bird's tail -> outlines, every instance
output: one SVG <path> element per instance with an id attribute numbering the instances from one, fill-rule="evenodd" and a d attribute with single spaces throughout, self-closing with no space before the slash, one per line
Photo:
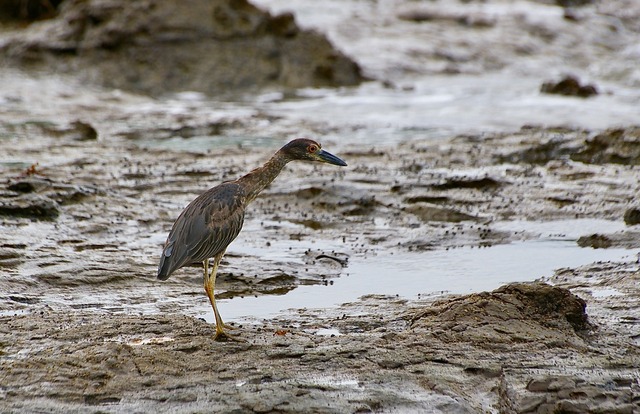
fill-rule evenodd
<path id="1" fill-rule="evenodd" d="M 169 260 L 165 260 L 168 258 L 163 253 L 161 257 L 160 262 L 158 269 L 157 278 L 160 280 L 164 280 L 168 279 L 171 273 L 170 268 Z"/>
<path id="2" fill-rule="evenodd" d="M 164 280 L 168 279 L 171 274 L 175 269 L 173 265 L 173 261 L 171 255 L 173 248 L 173 243 L 168 243 L 163 250 L 162 256 L 161 256 L 159 264 L 157 278 L 160 280 Z"/>

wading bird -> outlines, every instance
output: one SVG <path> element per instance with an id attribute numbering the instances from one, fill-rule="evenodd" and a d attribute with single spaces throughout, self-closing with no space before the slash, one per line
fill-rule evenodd
<path id="1" fill-rule="evenodd" d="M 204 267 L 204 287 L 213 309 L 216 323 L 216 340 L 224 340 L 229 338 L 224 330 L 225 326 L 217 309 L 214 295 L 215 279 L 219 264 L 229 244 L 237 237 L 243 225 L 245 210 L 248 204 L 277 177 L 286 164 L 291 161 L 316 161 L 341 166 L 347 165 L 343 160 L 323 150 L 316 141 L 301 138 L 293 140 L 281 148 L 261 167 L 255 169 L 237 180 L 225 182 L 206 191 L 191 202 L 182 212 L 173 225 L 164 246 L 159 265 L 157 278 L 161 280 L 167 280 L 173 272 L 189 264 L 202 262 Z M 214 258 L 212 269 L 209 273 L 209 258 Z"/>

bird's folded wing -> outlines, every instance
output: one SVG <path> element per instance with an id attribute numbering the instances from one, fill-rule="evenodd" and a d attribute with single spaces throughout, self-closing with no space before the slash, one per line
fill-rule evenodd
<path id="1" fill-rule="evenodd" d="M 224 251 L 229 244 L 236 238 L 242 227 L 244 219 L 244 192 L 241 186 L 232 182 L 224 183 L 205 192 L 190 203 L 177 219 L 167 239 L 160 263 L 158 277 L 162 279 L 168 278 L 172 272 L 190 263 L 201 262 Z"/>

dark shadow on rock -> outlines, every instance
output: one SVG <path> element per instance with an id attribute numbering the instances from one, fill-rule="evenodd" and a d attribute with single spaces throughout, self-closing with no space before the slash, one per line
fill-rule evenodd
<path id="1" fill-rule="evenodd" d="M 562 159 L 576 152 L 578 149 L 566 145 L 564 141 L 560 139 L 553 139 L 514 153 L 509 154 L 501 157 L 501 161 L 513 163 L 525 163 L 543 165 L 552 160 Z"/>
<path id="2" fill-rule="evenodd" d="M 96 188 L 85 186 L 79 186 L 54 182 L 45 178 L 37 176 L 24 176 L 9 181 L 6 187 L 6 191 L 0 192 L 0 216 L 10 217 L 27 218 L 38 220 L 55 220 L 61 212 L 60 206 L 82 202 L 88 197 L 99 192 Z"/>
<path id="3" fill-rule="evenodd" d="M 629 225 L 633 225 L 640 224 L 640 209 L 638 208 L 630 208 L 625 211 L 624 216 L 624 220 L 625 224 Z"/>
<path id="4" fill-rule="evenodd" d="M 407 197 L 403 201 L 408 204 L 423 203 L 438 204 L 448 204 L 450 201 L 449 197 L 443 196 L 439 196 L 419 195 L 421 196 Z"/>
<path id="5" fill-rule="evenodd" d="M 628 165 L 640 165 L 640 127 L 631 127 L 627 128 L 611 129 L 605 131 L 586 141 L 584 147 L 578 152 L 570 156 L 572 160 L 592 164 L 603 164 L 608 163 Z"/>
<path id="6" fill-rule="evenodd" d="M 356 200 L 350 201 L 346 204 L 347 208 L 341 213 L 345 216 L 365 216 L 369 215 L 373 213 L 375 209 L 379 204 L 375 199 L 375 197 L 362 197 Z"/>
<path id="7" fill-rule="evenodd" d="M 65 0 L 2 0 L 0 3 L 0 22 L 7 22 L 26 23 L 56 17 L 59 5 Z"/>
<path id="8" fill-rule="evenodd" d="M 589 5 L 594 3 L 596 1 L 592 0 L 555 0 L 555 4 L 559 6 L 567 8 L 568 7 L 576 7 Z"/>
<path id="9" fill-rule="evenodd" d="M 587 138 L 581 142 L 565 136 L 564 131 L 549 130 L 550 139 L 540 143 L 518 151 L 499 156 L 498 160 L 502 162 L 517 163 L 521 162 L 542 165 L 554 160 L 570 159 L 588 164 L 607 164 L 640 165 L 640 127 L 635 126 L 624 128 L 615 128 L 606 130 L 595 135 L 586 131 Z"/>
<path id="10" fill-rule="evenodd" d="M 502 183 L 490 177 L 478 178 L 473 178 L 466 177 L 462 178 L 449 178 L 443 183 L 431 186 L 434 189 L 439 190 L 462 189 L 469 189 L 492 190 L 500 187 Z"/>
<path id="11" fill-rule="evenodd" d="M 451 208 L 436 206 L 425 203 L 415 203 L 402 209 L 406 212 L 415 215 L 425 222 L 431 222 L 431 221 L 456 223 L 464 221 L 478 221 L 479 217 L 464 213 Z"/>
<path id="12" fill-rule="evenodd" d="M 0 216 L 26 218 L 30 218 L 40 220 L 54 220 L 59 216 L 60 212 L 58 204 L 54 201 L 47 197 L 35 194 L 25 194 L 27 195 L 16 197 L 4 197 L 0 198 Z"/>

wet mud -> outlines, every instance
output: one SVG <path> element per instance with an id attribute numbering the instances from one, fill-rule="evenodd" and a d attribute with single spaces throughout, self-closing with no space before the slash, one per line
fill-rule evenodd
<path id="1" fill-rule="evenodd" d="M 184 412 L 202 411 L 231 412 L 358 412 L 394 411 L 411 412 L 556 412 L 563 409 L 578 412 L 635 412 L 638 408 L 637 360 L 638 356 L 637 268 L 609 264 L 562 271 L 553 276 L 555 284 L 512 284 L 489 293 L 433 301 L 407 301 L 385 296 L 368 297 L 332 310 L 302 309 L 296 314 L 238 328 L 247 342 L 213 342 L 214 326 L 198 319 L 176 314 L 100 316 L 86 310 L 64 312 L 48 310 L 2 318 L 3 404 L 14 411 L 115 412 L 166 410 Z M 625 300 L 613 303 L 595 295 L 601 285 L 624 292 Z M 568 276 L 585 280 L 573 287 L 588 299 L 581 299 L 562 287 Z M 587 301 L 589 316 L 584 313 Z"/>
<path id="2" fill-rule="evenodd" d="M 638 409 L 638 268 L 636 262 L 596 264 L 576 269 L 562 269 L 549 280 L 553 285 L 508 285 L 493 292 L 437 300 L 409 301 L 392 297 L 371 296 L 333 309 L 300 309 L 296 314 L 244 323 L 236 331 L 243 342 L 214 343 L 214 326 L 192 315 L 194 302 L 205 302 L 199 266 L 184 268 L 164 284 L 153 278 L 163 238 L 182 206 L 206 186 L 248 170 L 266 156 L 231 148 L 200 154 L 141 149 L 122 137 L 128 158 L 113 156 L 113 142 L 75 139 L 72 132 L 43 136 L 38 159 L 64 151 L 66 160 L 55 165 L 6 168 L 3 173 L 2 297 L 2 404 L 14 411 L 63 411 L 67 412 L 152 410 L 254 412 L 459 411 L 550 412 L 563 408 L 631 412 Z M 249 209 L 245 230 L 223 262 L 217 286 L 218 298 L 285 293 L 299 285 L 326 283 L 348 271 L 349 259 L 379 252 L 414 251 L 472 246 L 483 247 L 540 237 L 537 233 L 511 232 L 493 224 L 515 219 L 543 221 L 581 217 L 623 221 L 635 196 L 639 171 L 631 164 L 573 162 L 569 156 L 555 161 L 559 147 L 578 155 L 587 151 L 593 139 L 607 134 L 628 142 L 635 139 L 635 129 L 608 131 L 562 131 L 526 128 L 513 133 L 482 136 L 460 136 L 445 142 L 413 142 L 372 157 L 370 151 L 346 147 L 342 153 L 351 166 L 348 171 L 292 164 Z M 606 248 L 615 243 L 637 248 L 640 234 L 630 226 L 620 232 L 588 237 L 587 246 Z M 616 290 L 613 296 L 592 296 L 600 287 Z M 56 215 L 43 214 L 45 205 L 53 206 Z M 620 149 L 617 159 L 634 159 Z M 375 217 L 389 225 L 370 226 Z M 17 143 L 10 151 L 27 151 Z"/>

